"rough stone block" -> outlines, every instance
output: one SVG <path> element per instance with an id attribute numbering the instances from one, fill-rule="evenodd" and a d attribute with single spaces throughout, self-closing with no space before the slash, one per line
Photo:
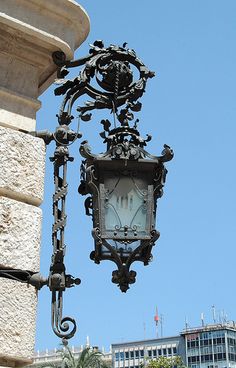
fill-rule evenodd
<path id="1" fill-rule="evenodd" d="M 0 334 L 0 365 L 13 366 L 23 366 L 32 361 L 32 359 L 34 348 L 36 317 L 37 296 L 37 292 L 34 287 L 6 279 L 0 279 L 0 304 L 1 308 L 0 329 L 1 333 Z"/>
<path id="2" fill-rule="evenodd" d="M 43 199 L 44 187 L 45 154 L 45 145 L 43 140 L 21 132 L 7 128 L 0 127 L 0 174 L 0 195 L 6 196 L 17 200 L 36 205 L 40 205 Z"/>
<path id="3" fill-rule="evenodd" d="M 37 272 L 39 271 L 39 258 L 41 234 L 41 226 L 42 212 L 40 208 L 20 202 L 4 197 L 0 197 L 0 266 L 22 269 Z"/>

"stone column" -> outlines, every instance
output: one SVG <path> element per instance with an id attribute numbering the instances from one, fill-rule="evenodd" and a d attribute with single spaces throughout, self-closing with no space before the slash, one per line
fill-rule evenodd
<path id="1" fill-rule="evenodd" d="M 0 59 L 1 63 L 0 74 L 0 268 L 13 268 L 39 272 L 41 225 L 42 213 L 39 207 L 43 199 L 45 155 L 45 146 L 43 141 L 28 134 L 35 129 L 37 111 L 40 107 L 38 96 L 54 81 L 56 68 L 52 61 L 51 55 L 53 51 L 62 50 L 69 60 L 73 58 L 74 51 L 86 38 L 89 31 L 89 20 L 85 11 L 73 0 L 0 0 Z M 0 366 L 12 367 L 23 366 L 32 362 L 34 346 L 37 297 L 37 293 L 34 287 L 11 280 L 0 277 Z"/>

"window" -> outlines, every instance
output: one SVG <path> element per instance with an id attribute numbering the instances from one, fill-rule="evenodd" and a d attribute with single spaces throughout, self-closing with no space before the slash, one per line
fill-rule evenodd
<path id="1" fill-rule="evenodd" d="M 135 357 L 138 358 L 139 358 L 139 351 L 137 350 L 135 350 Z"/>
<path id="2" fill-rule="evenodd" d="M 115 360 L 118 361 L 119 359 L 119 353 L 115 353 Z"/>
<path id="3" fill-rule="evenodd" d="M 163 355 L 166 355 L 167 353 L 165 347 L 163 350 Z"/>
<path id="4" fill-rule="evenodd" d="M 197 362 L 198 364 L 199 360 L 199 356 L 191 356 L 193 357 L 188 357 L 188 364 L 195 363 Z M 195 365 L 198 366 L 200 365 Z"/>
<path id="5" fill-rule="evenodd" d="M 168 349 L 168 355 L 171 355 L 172 353 L 171 349 L 172 350 L 173 349 L 169 348 Z"/>
<path id="6" fill-rule="evenodd" d="M 143 357 L 144 357 L 144 350 L 142 350 L 144 349 L 140 350 L 140 356 Z"/>
<path id="7" fill-rule="evenodd" d="M 223 348 L 222 345 L 218 345 L 220 346 L 216 346 L 215 349 L 217 353 L 219 353 L 223 352 Z"/>
<path id="8" fill-rule="evenodd" d="M 125 352 L 125 358 L 126 360 L 129 359 L 129 352 Z"/>
<path id="9" fill-rule="evenodd" d="M 157 350 L 155 348 L 153 351 L 153 357 L 156 357 L 157 355 Z"/>
<path id="10" fill-rule="evenodd" d="M 177 351 L 176 347 L 173 347 L 173 353 L 176 354 L 177 352 Z"/>
<path id="11" fill-rule="evenodd" d="M 202 361 L 206 360 L 204 361 L 208 362 L 206 361 L 212 361 L 212 355 L 211 354 L 207 354 L 207 355 L 202 356 Z"/>
<path id="12" fill-rule="evenodd" d="M 160 349 L 158 349 L 158 355 L 161 356 L 162 354 L 162 350 Z"/>
<path id="13" fill-rule="evenodd" d="M 191 341 L 189 346 L 189 344 L 188 343 L 188 347 L 198 347 L 199 345 L 199 341 Z M 201 341 L 201 347 L 203 345 L 203 341 Z"/>
<path id="14" fill-rule="evenodd" d="M 234 347 L 235 343 L 235 339 L 232 338 L 228 338 L 228 343 L 229 345 L 233 345 Z"/>
<path id="15" fill-rule="evenodd" d="M 120 352 L 120 359 L 123 360 L 124 358 L 124 352 Z"/>
<path id="16" fill-rule="evenodd" d="M 130 358 L 134 358 L 134 351 L 130 351 Z"/>

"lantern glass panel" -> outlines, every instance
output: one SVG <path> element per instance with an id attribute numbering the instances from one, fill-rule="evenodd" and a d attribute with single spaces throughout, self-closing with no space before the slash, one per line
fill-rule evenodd
<path id="1" fill-rule="evenodd" d="M 145 179 L 143 180 L 131 175 L 122 175 L 105 178 L 104 182 L 105 192 L 105 231 L 117 233 L 131 232 L 134 233 L 145 233 L 147 228 L 147 197 L 148 193 L 147 189 L 148 185 Z"/>
<path id="2" fill-rule="evenodd" d="M 110 245 L 118 252 L 122 252 L 123 256 L 127 256 L 128 257 L 130 253 L 132 253 L 139 245 L 140 247 L 140 240 L 129 243 L 115 241 L 112 239 L 108 239 Z M 103 244 L 102 249 L 102 253 L 105 254 L 110 254 L 110 250 L 105 246 Z"/>

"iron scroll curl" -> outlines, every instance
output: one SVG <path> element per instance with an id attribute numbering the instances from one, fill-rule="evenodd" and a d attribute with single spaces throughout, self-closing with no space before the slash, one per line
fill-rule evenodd
<path id="1" fill-rule="evenodd" d="M 115 112 L 119 121 L 123 125 L 127 125 L 128 121 L 133 119 L 133 115 L 131 111 L 139 111 L 143 105 L 139 102 L 136 102 L 144 93 L 148 78 L 154 77 L 155 73 L 149 70 L 137 56 L 134 50 L 127 48 L 125 44 L 121 47 L 114 45 L 105 48 L 102 41 L 95 41 L 91 48 L 88 56 L 74 61 L 65 61 L 65 55 L 61 52 L 57 52 L 53 53 L 53 59 L 55 64 L 59 67 L 58 72 L 58 83 L 62 85 L 55 89 L 55 95 L 65 95 L 58 116 L 59 124 L 69 124 L 73 118 L 72 113 L 72 108 L 75 102 L 83 95 L 87 95 L 93 99 L 93 101 L 88 101 L 82 106 L 77 107 L 81 120 L 88 121 L 92 118 L 92 114 L 87 112 L 96 109 L 109 109 Z M 67 80 L 63 78 L 69 73 L 68 69 L 75 67 L 85 65 L 77 77 L 72 80 Z M 139 73 L 139 79 L 134 81 L 131 65 L 137 69 Z M 91 83 L 94 76 L 99 88 L 95 88 Z M 126 104 L 126 108 L 118 114 L 118 108 Z"/>

